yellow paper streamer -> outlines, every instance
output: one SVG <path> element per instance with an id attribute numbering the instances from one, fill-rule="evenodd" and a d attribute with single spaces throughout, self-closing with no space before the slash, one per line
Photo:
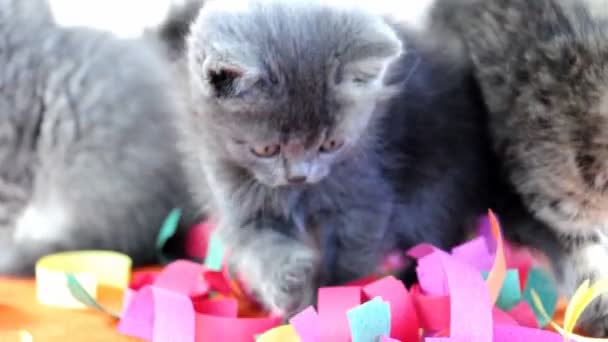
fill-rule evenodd
<path id="1" fill-rule="evenodd" d="M 292 325 L 283 325 L 268 331 L 259 337 L 256 342 L 300 342 L 301 340 Z"/>
<path id="2" fill-rule="evenodd" d="M 550 321 L 551 326 L 563 336 L 565 341 L 589 342 L 608 341 L 606 338 L 593 338 L 581 336 L 573 333 L 573 330 L 580 316 L 588 305 L 599 296 L 608 292 L 608 279 L 604 279 L 595 283 L 593 286 L 589 287 L 589 281 L 587 280 L 581 284 L 572 297 L 566 309 L 564 320 L 564 327 L 560 327 L 557 323 L 551 321 L 549 316 L 543 306 L 538 294 L 532 289 L 531 295 L 535 305 L 539 311 L 546 319 Z"/>
<path id="3" fill-rule="evenodd" d="M 20 330 L 19 332 L 20 342 L 33 342 L 33 337 L 31 333 L 29 331 L 25 330 Z"/>
<path id="4" fill-rule="evenodd" d="M 97 299 L 97 288 L 99 284 L 122 289 L 127 288 L 130 277 L 132 261 L 127 255 L 110 251 L 75 251 L 48 255 L 38 260 L 36 267 L 36 290 L 38 301 L 45 305 L 69 308 L 85 308 L 83 304 L 73 297 L 67 285 L 66 273 L 71 273 L 88 293 L 92 298 Z"/>
<path id="5" fill-rule="evenodd" d="M 4 332 L 0 331 L 0 341 L 5 342 L 34 342 L 32 334 L 29 331 L 25 330 L 11 330 L 13 331 Z"/>

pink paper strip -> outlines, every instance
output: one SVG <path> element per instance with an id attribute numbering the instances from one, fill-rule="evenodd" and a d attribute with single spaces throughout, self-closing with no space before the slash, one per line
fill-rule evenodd
<path id="1" fill-rule="evenodd" d="M 123 299 L 121 311 L 122 315 L 121 316 L 125 314 L 132 300 L 138 292 L 129 288 L 126 288 L 123 295 Z"/>
<path id="2" fill-rule="evenodd" d="M 422 243 L 407 251 L 406 255 L 407 255 L 415 259 L 420 259 L 428 255 L 440 250 L 432 245 L 431 245 L 427 243 Z"/>
<path id="3" fill-rule="evenodd" d="M 494 324 L 511 325 L 519 325 L 517 321 L 511 316 L 498 308 L 494 307 L 492 310 L 492 315 L 494 323 Z"/>
<path id="4" fill-rule="evenodd" d="M 488 289 L 480 273 L 472 267 L 462 263 L 448 255 L 440 255 L 440 259 L 447 279 L 451 303 L 450 304 L 450 336 L 459 340 L 463 339 L 469 342 L 485 342 L 492 341 L 492 306 Z"/>
<path id="5" fill-rule="evenodd" d="M 300 338 L 301 342 L 319 342 L 321 338 L 320 327 L 321 329 L 321 323 L 318 314 L 312 306 L 306 309 L 290 319 L 290 323 L 296 331 Z"/>
<path id="6" fill-rule="evenodd" d="M 383 336 L 380 338 L 380 342 L 398 342 L 401 340 L 391 338 L 386 336 Z M 407 340 L 405 341 L 409 341 L 411 340 Z M 414 341 L 413 339 L 412 341 Z"/>
<path id="7" fill-rule="evenodd" d="M 535 314 L 533 310 L 527 302 L 521 301 L 509 311 L 509 314 L 522 326 L 538 329 L 539 327 Z"/>
<path id="8" fill-rule="evenodd" d="M 204 281 L 209 284 L 210 288 L 214 291 L 226 295 L 231 295 L 232 289 L 229 284 L 225 275 L 223 271 L 214 271 L 206 270 L 203 274 Z"/>
<path id="9" fill-rule="evenodd" d="M 209 285 L 204 281 L 203 277 L 204 267 L 200 264 L 184 260 L 178 260 L 166 266 L 156 279 L 154 286 L 160 288 L 166 289 L 176 293 L 183 294 L 189 296 L 199 296 L 205 294 L 209 289 Z"/>
<path id="10" fill-rule="evenodd" d="M 204 222 L 196 225 L 190 228 L 187 235 L 185 249 L 186 253 L 191 257 L 195 258 L 204 259 L 207 253 L 207 250 L 209 239 L 210 234 L 214 227 L 213 225 L 208 222 Z"/>
<path id="11" fill-rule="evenodd" d="M 450 304 L 449 297 L 445 296 L 429 296 L 421 294 L 418 285 L 414 285 L 411 289 L 411 293 L 421 328 L 427 331 L 439 331 L 449 329 L 450 317 Z"/>
<path id="12" fill-rule="evenodd" d="M 345 286 L 350 286 L 363 287 L 372 283 L 378 280 L 379 278 L 378 276 L 374 275 L 363 278 L 347 283 Z"/>
<path id="13" fill-rule="evenodd" d="M 254 341 L 254 336 L 265 332 L 279 325 L 280 323 L 280 318 L 238 318 L 222 317 L 200 314 L 196 314 L 195 320 L 196 338 L 195 342 L 210 342 L 215 341 L 220 342 L 227 341 Z M 166 341 L 182 341 L 177 339 L 171 339 Z"/>
<path id="14" fill-rule="evenodd" d="M 205 314 L 224 317 L 237 317 L 238 311 L 238 304 L 237 300 L 233 299 L 222 299 L 218 300 L 197 300 L 193 301 L 194 308 L 197 314 Z"/>
<path id="15" fill-rule="evenodd" d="M 150 341 L 159 342 L 167 341 L 171 340 L 189 342 L 193 342 L 195 334 L 194 325 L 194 311 L 190 298 L 181 294 L 177 294 L 167 290 L 150 286 L 146 286 L 135 295 L 118 325 L 118 331 L 124 334 Z"/>
<path id="16" fill-rule="evenodd" d="M 556 333 L 544 330 L 528 328 L 526 327 L 516 326 L 494 325 L 494 338 L 493 342 L 531 342 L 535 341 L 550 342 L 563 342 L 564 338 L 560 335 Z"/>
<path id="17" fill-rule="evenodd" d="M 190 342 L 195 342 L 195 323 L 194 310 L 190 298 L 183 295 L 181 295 L 159 288 L 152 288 L 155 293 L 154 300 L 155 304 L 154 306 L 155 318 L 153 342 L 177 341 Z"/>
<path id="18" fill-rule="evenodd" d="M 349 342 L 351 337 L 349 324 L 346 313 L 349 309 L 353 308 L 361 304 L 361 287 L 327 287 L 325 288 L 320 288 L 318 294 L 318 304 L 319 316 L 321 323 L 321 342 Z"/>
<path id="19" fill-rule="evenodd" d="M 151 286 L 146 286 L 132 296 L 130 301 L 118 325 L 117 330 L 121 333 L 126 335 L 143 339 L 149 341 L 153 340 L 153 331 L 155 319 L 154 304 L 154 294 Z"/>
<path id="20" fill-rule="evenodd" d="M 498 215 L 492 212 L 492 214 L 485 215 L 479 219 L 478 224 L 478 235 L 482 238 L 486 240 L 486 245 L 489 253 L 495 254 L 497 246 L 497 244 L 492 232 L 492 222 L 491 215 L 493 215 L 498 221 Z"/>
<path id="21" fill-rule="evenodd" d="M 475 239 L 454 248 L 451 254 L 457 259 L 476 268 L 479 272 L 488 271 L 492 268 L 494 260 L 494 253 L 491 253 L 488 249 L 487 239 L 483 237 L 477 237 Z"/>
<path id="22" fill-rule="evenodd" d="M 133 273 L 131 280 L 129 284 L 129 288 L 136 291 L 142 288 L 147 285 L 153 285 L 156 280 L 158 276 L 159 272 L 153 271 L 141 271 Z"/>
<path id="23" fill-rule="evenodd" d="M 391 322 L 391 336 L 402 341 L 414 341 L 418 339 L 419 329 L 419 323 L 415 307 L 411 297 L 409 293 L 402 282 L 391 276 L 389 276 L 364 287 L 363 290 L 367 301 L 375 297 L 379 296 L 385 301 L 390 302 Z"/>
<path id="24" fill-rule="evenodd" d="M 448 295 L 449 291 L 448 290 L 446 275 L 442 266 L 442 256 L 449 257 L 449 254 L 442 251 L 436 250 L 436 251 L 423 257 L 418 260 L 418 265 L 416 269 L 418 277 L 418 283 L 425 294 L 436 296 L 443 296 Z"/>

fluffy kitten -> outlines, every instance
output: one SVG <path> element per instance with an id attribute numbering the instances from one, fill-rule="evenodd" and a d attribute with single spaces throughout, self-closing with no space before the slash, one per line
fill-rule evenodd
<path id="1" fill-rule="evenodd" d="M 32 273 L 34 263 L 41 255 L 55 251 L 77 249 L 114 249 L 131 254 L 137 264 L 155 261 L 154 241 L 162 221 L 175 206 L 188 209 L 188 197 L 175 144 L 176 138 L 171 118 L 183 109 L 172 93 L 170 77 L 164 72 L 166 65 L 157 52 L 143 42 L 119 40 L 108 34 L 85 29 L 63 29 L 55 26 L 44 1 L 24 0 L 0 0 L 0 141 L 0 274 Z"/>
<path id="2" fill-rule="evenodd" d="M 287 316 L 313 302 L 317 286 L 343 283 L 374 272 L 382 257 L 394 248 L 406 248 L 423 241 L 447 248 L 465 237 L 465 228 L 484 211 L 486 168 L 483 114 L 470 78 L 446 66 L 438 65 L 411 49 L 405 55 L 401 38 L 380 18 L 353 8 L 332 7 L 317 1 L 272 1 L 208 2 L 193 26 L 188 51 L 196 113 L 183 122 L 191 163 L 192 184 L 205 195 L 210 187 L 219 221 L 218 231 L 229 249 L 230 262 L 267 307 Z M 387 74 L 390 84 L 383 82 Z"/>
<path id="3" fill-rule="evenodd" d="M 525 204 L 525 209 L 536 217 L 528 220 L 520 216 L 516 224 L 505 220 L 505 227 L 523 242 L 542 249 L 552 257 L 559 282 L 565 294 L 570 295 L 581 282 L 588 278 L 597 279 L 608 276 L 608 244 L 605 238 L 608 226 L 608 1 L 590 0 L 451 0 L 439 2 L 431 14 L 430 23 L 440 42 L 450 38 L 457 51 L 465 51 L 465 60 L 471 62 L 484 94 L 485 101 L 491 113 L 491 126 L 495 145 L 511 183 Z M 590 333 L 600 336 L 608 336 L 608 302 L 603 297 L 585 313 L 581 323 Z M 507 206 L 502 212 L 510 219 L 516 217 Z"/>
<path id="4" fill-rule="evenodd" d="M 205 1 L 203 0 L 169 0 L 169 8 L 163 21 L 154 27 L 145 30 L 144 36 L 153 40 L 160 44 L 165 51 L 169 59 L 175 61 L 181 61 L 184 55 L 186 46 L 186 38 L 189 33 L 190 27 L 196 18 Z"/>

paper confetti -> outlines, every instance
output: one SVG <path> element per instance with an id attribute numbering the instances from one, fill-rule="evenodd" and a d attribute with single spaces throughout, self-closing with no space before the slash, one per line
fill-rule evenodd
<path id="1" fill-rule="evenodd" d="M 598 297 L 603 294 L 608 293 L 608 279 L 604 279 L 595 283 L 593 286 L 589 287 L 589 281 L 585 281 L 577 290 L 571 300 L 565 314 L 564 323 L 565 332 L 567 337 L 572 334 L 574 327 L 580 316 L 588 305 Z"/>
<path id="2" fill-rule="evenodd" d="M 552 320 L 558 298 L 552 278 L 527 258 L 526 253 L 515 252 L 503 239 L 497 218 L 490 211 L 484 227 L 478 237 L 454 249 L 449 253 L 427 244 L 418 245 L 407 253 L 416 259 L 419 283 L 406 290 L 402 282 L 392 276 L 382 277 L 376 274 L 343 286 L 318 289 L 318 312 L 312 306 L 290 319 L 288 325 L 280 325 L 282 319 L 265 313 L 249 296 L 238 279 L 230 279 L 224 263 L 224 248 L 215 236 L 211 234 L 205 265 L 183 260 L 170 263 L 158 274 L 135 274 L 125 294 L 125 306 L 118 329 L 125 334 L 155 342 L 174 340 L 193 342 L 231 341 L 292 342 L 385 342 L 396 341 L 419 342 L 564 342 L 563 334 L 573 341 L 608 341 L 604 339 L 590 339 L 571 333 L 583 309 L 600 295 L 608 292 L 608 279 L 592 284 L 584 282 L 572 298 L 566 309 L 562 327 Z M 44 288 L 43 280 L 55 279 L 55 286 L 62 287 L 73 301 L 79 300 L 96 307 L 94 284 L 104 282 L 125 287 L 129 272 L 116 274 L 117 265 L 131 265 L 123 260 L 96 264 L 86 253 L 78 254 L 76 265 L 52 258 L 40 263 L 40 289 Z M 89 269 L 101 265 L 112 271 L 97 274 Z M 172 212 L 166 223 L 175 225 L 177 212 Z M 548 325 L 559 333 L 538 329 Z M 170 235 L 168 227 L 163 239 Z M 45 271 L 52 275 L 45 278 Z"/>
<path id="3" fill-rule="evenodd" d="M 300 313 L 290 319 L 290 323 L 294 328 L 297 333 L 303 342 L 319 342 L 321 338 L 320 333 L 321 323 L 318 314 L 312 306 L 306 309 Z"/>
<path id="4" fill-rule="evenodd" d="M 318 296 L 318 308 L 321 325 L 321 341 L 347 342 L 351 339 L 349 323 L 345 312 L 361 303 L 361 287 L 330 287 L 319 289 Z"/>
<path id="5" fill-rule="evenodd" d="M 95 301 L 97 296 L 97 287 L 101 285 L 122 289 L 126 288 L 128 284 L 132 262 L 130 258 L 124 254 L 107 251 L 72 251 L 53 254 L 43 257 L 36 262 L 36 292 L 38 301 L 44 305 L 68 308 L 84 308 L 88 305 L 82 302 L 72 294 L 69 286 L 71 282 L 73 291 L 76 284 Z"/>
<path id="6" fill-rule="evenodd" d="M 508 311 L 510 310 L 520 302 L 522 298 L 522 292 L 520 287 L 519 274 L 519 270 L 508 270 L 505 274 L 505 278 L 496 303 L 497 306 L 502 309 Z M 488 273 L 483 271 L 484 278 L 487 278 Z"/>
<path id="7" fill-rule="evenodd" d="M 565 329 L 554 322 L 551 319 L 544 307 L 540 296 L 533 289 L 531 292 L 531 297 L 536 310 L 548 321 L 551 326 L 563 336 L 562 340 L 565 341 L 588 342 L 608 341 L 608 338 L 591 338 L 572 333 L 571 329 L 578 319 L 577 313 L 582 313 L 588 304 L 589 305 L 593 299 L 600 295 L 608 293 L 608 279 L 602 279 L 593 288 L 588 288 L 588 281 L 584 282 L 575 293 L 576 295 L 575 301 L 571 301 L 568 305 L 566 312 L 570 313 L 567 320 L 564 321 L 564 325 L 569 327 Z"/>
<path id="8" fill-rule="evenodd" d="M 171 261 L 171 258 L 164 254 L 164 248 L 168 241 L 176 234 L 181 216 L 181 210 L 179 209 L 172 210 L 164 221 L 158 234 L 155 245 L 157 255 L 161 263 L 165 264 Z"/>
<path id="9" fill-rule="evenodd" d="M 210 222 L 204 222 L 195 225 L 189 229 L 187 235 L 185 248 L 186 254 L 195 259 L 202 261 L 210 253 L 207 253 L 208 249 L 209 241 L 211 235 L 214 227 Z"/>
<path id="10" fill-rule="evenodd" d="M 273 329 L 261 335 L 256 341 L 259 342 L 301 342 L 301 341 L 293 327 L 290 325 L 284 325 Z"/>
<path id="11" fill-rule="evenodd" d="M 119 318 L 119 314 L 113 313 L 108 310 L 96 301 L 82 286 L 73 274 L 66 274 L 68 288 L 73 297 L 80 302 L 88 307 L 95 309 L 115 318 Z"/>
<path id="12" fill-rule="evenodd" d="M 215 233 L 211 233 L 210 238 L 208 244 L 207 255 L 204 264 L 208 269 L 217 271 L 221 270 L 224 258 L 225 253 L 223 244 L 220 240 Z"/>
<path id="13" fill-rule="evenodd" d="M 389 303 L 383 301 L 381 297 L 377 297 L 372 300 L 367 302 L 347 311 L 347 315 L 350 327 L 352 342 L 376 342 L 380 337 L 390 335 L 391 320 L 390 313 L 390 307 Z"/>
<path id="14" fill-rule="evenodd" d="M 529 273 L 523 295 L 523 297 L 534 310 L 538 322 L 540 327 L 543 328 L 548 325 L 549 319 L 534 305 L 534 301 L 532 295 L 532 291 L 535 291 L 538 295 L 548 316 L 552 317 L 556 308 L 558 296 L 552 278 L 543 271 L 539 269 L 531 269 Z"/>
<path id="15" fill-rule="evenodd" d="M 412 297 L 405 287 L 403 283 L 391 276 L 389 276 L 367 285 L 363 288 L 363 292 L 368 300 L 378 296 L 390 303 L 391 329 L 391 336 L 400 340 L 411 341 L 417 340 L 419 335 L 419 324 L 418 317 Z"/>
<path id="16" fill-rule="evenodd" d="M 125 312 L 118 326 L 118 331 L 124 334 L 150 341 L 160 342 L 161 341 L 194 341 L 195 335 L 195 315 L 191 300 L 185 295 L 153 286 L 146 286 L 134 295 Z"/>
<path id="17" fill-rule="evenodd" d="M 441 255 L 442 264 L 446 276 L 451 297 L 450 308 L 450 336 L 458 340 L 474 342 L 483 342 L 492 341 L 492 309 L 490 294 L 486 286 L 480 273 L 476 271 L 473 267 L 469 266 L 447 256 Z M 472 326 L 471 322 L 476 322 Z"/>
<path id="18" fill-rule="evenodd" d="M 488 215 L 490 223 L 490 229 L 496 245 L 495 259 L 492 267 L 487 277 L 486 281 L 489 291 L 491 302 L 492 304 L 496 303 L 505 278 L 506 268 L 506 262 L 504 254 L 504 244 L 499 224 L 497 219 L 492 211 L 488 211 Z"/>
<path id="19" fill-rule="evenodd" d="M 539 327 L 534 310 L 532 308 L 526 301 L 521 301 L 511 309 L 509 313 L 519 324 L 526 327 L 535 328 Z"/>

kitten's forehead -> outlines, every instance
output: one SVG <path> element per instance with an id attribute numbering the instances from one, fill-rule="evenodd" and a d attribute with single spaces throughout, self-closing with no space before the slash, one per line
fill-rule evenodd
<path id="1" fill-rule="evenodd" d="M 308 79 L 310 74 L 327 75 L 331 67 L 337 63 L 346 64 L 359 60 L 374 58 L 385 58 L 397 54 L 401 49 L 400 42 L 391 28 L 379 17 L 356 6 L 340 6 L 322 1 L 300 1 L 250 0 L 244 2 L 248 5 L 235 10 L 230 6 L 220 5 L 213 2 L 205 6 L 193 27 L 190 39 L 194 46 L 203 49 L 228 63 L 234 62 L 256 71 L 270 72 L 266 76 L 270 78 L 286 75 L 293 82 Z"/>
<path id="2" fill-rule="evenodd" d="M 246 7 L 236 10 L 217 5 L 204 7 L 192 30 L 189 40 L 189 62 L 193 74 L 198 75 L 196 86 L 208 100 L 226 108 L 237 129 L 274 132 L 283 140 L 297 137 L 309 141 L 340 127 L 344 120 L 360 113 L 354 107 L 369 113 L 368 103 L 375 103 L 384 71 L 389 62 L 401 52 L 402 45 L 394 32 L 381 18 L 354 6 L 334 6 L 322 1 L 303 1 L 249 0 Z"/>
<path id="3" fill-rule="evenodd" d="M 245 140 L 262 141 L 271 141 L 284 142 L 297 140 L 306 145 L 312 144 L 323 135 L 332 131 L 336 123 L 335 111 L 325 106 L 325 101 L 298 94 L 292 97 L 288 96 L 282 99 L 270 99 L 263 101 L 256 101 L 255 106 L 245 104 L 238 110 L 223 114 L 230 116 L 223 119 L 229 120 L 234 131 L 233 135 L 241 135 Z"/>

